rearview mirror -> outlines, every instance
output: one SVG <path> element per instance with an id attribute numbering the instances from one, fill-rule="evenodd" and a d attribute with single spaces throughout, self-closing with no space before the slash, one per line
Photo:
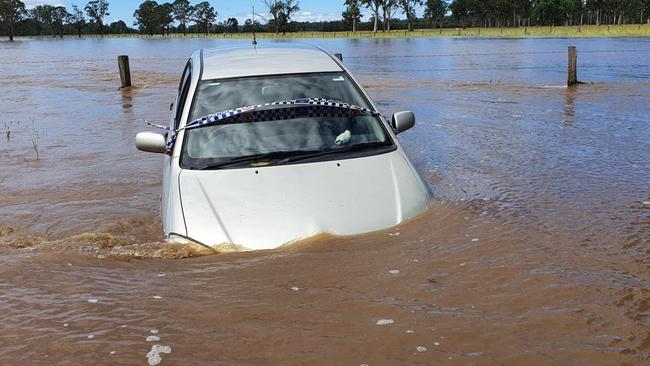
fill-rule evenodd
<path id="1" fill-rule="evenodd" d="M 137 149 L 145 152 L 156 153 L 167 153 L 166 141 L 164 136 L 160 134 L 151 132 L 141 132 L 136 135 L 135 142 Z"/>
<path id="2" fill-rule="evenodd" d="M 412 128 L 415 124 L 415 116 L 413 112 L 409 111 L 400 111 L 402 112 L 397 112 L 392 116 L 392 120 L 391 125 L 397 135 L 408 130 Z"/>

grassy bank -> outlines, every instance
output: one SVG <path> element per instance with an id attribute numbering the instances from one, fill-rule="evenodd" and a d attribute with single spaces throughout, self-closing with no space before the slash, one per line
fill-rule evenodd
<path id="1" fill-rule="evenodd" d="M 503 38 L 555 37 L 650 37 L 650 24 L 636 25 L 571 26 L 553 27 L 546 26 L 542 27 L 496 28 L 472 28 L 458 29 L 454 28 L 436 29 L 420 29 L 409 32 L 405 30 L 395 30 L 388 32 L 359 31 L 355 33 L 351 32 L 298 32 L 282 34 L 268 33 L 256 33 L 257 37 L 261 39 L 293 39 L 316 38 L 392 38 L 471 37 Z M 137 34 L 115 34 L 103 36 L 109 38 L 199 38 L 230 39 L 253 39 L 252 33 L 220 33 L 207 35 L 201 34 L 174 34 L 163 36 L 157 35 L 153 37 Z M 99 38 L 99 35 L 84 35 L 83 38 Z M 51 37 L 30 37 L 47 39 Z M 77 38 L 70 35 L 65 38 Z"/>
<path id="2" fill-rule="evenodd" d="M 348 32 L 303 32 L 282 34 L 264 33 L 257 34 L 258 38 L 290 39 L 297 38 L 408 38 L 431 37 L 471 37 L 504 38 L 551 37 L 619 37 L 650 36 L 650 24 L 642 25 L 583 26 L 555 27 L 532 27 L 510 28 L 472 28 L 458 29 L 452 28 L 415 30 L 411 32 L 404 30 L 374 33 L 370 31 Z M 225 34 L 210 35 L 210 37 L 221 38 L 252 38 L 252 34 L 239 33 L 237 34 Z"/>

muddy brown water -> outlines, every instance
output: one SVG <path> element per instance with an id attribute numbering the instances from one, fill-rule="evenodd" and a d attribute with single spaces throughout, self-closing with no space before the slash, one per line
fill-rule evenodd
<path id="1" fill-rule="evenodd" d="M 0 251 L 0 365 L 145 365 L 158 362 L 163 365 L 641 365 L 650 363 L 650 128 L 650 38 L 625 39 L 431 40 L 315 40 L 327 50 L 344 53 L 345 60 L 386 114 L 402 109 L 415 110 L 419 124 L 399 138 L 437 197 L 431 209 L 417 219 L 384 232 L 349 238 L 320 236 L 291 247 L 273 251 L 203 256 L 187 248 L 164 245 L 158 215 L 162 159 L 135 151 L 134 134 L 145 129 L 143 118 L 164 123 L 183 64 L 193 49 L 230 43 L 204 40 L 85 40 L 0 42 Z M 572 89 L 564 88 L 567 45 L 578 45 L 581 79 L 592 83 Z M 135 88 L 120 91 L 115 56 L 130 54 Z"/>

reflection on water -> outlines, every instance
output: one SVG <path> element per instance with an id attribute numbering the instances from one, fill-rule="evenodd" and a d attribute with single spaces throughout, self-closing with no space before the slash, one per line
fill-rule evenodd
<path id="1" fill-rule="evenodd" d="M 408 108 L 418 115 L 417 128 L 399 137 L 440 202 L 419 219 L 386 232 L 351 238 L 321 237 L 277 251 L 206 256 L 189 248 L 167 246 L 161 236 L 158 215 L 161 172 L 161 157 L 139 153 L 133 147 L 134 134 L 146 128 L 142 120 L 165 123 L 183 65 L 193 49 L 230 42 L 198 39 L 145 40 L 125 39 L 0 42 L 0 127 L 4 128 L 0 144 L 0 315 L 0 364 L 147 364 L 147 355 L 162 358 L 162 364 L 364 364 L 552 365 L 572 363 L 608 365 L 646 364 L 650 359 L 648 266 L 650 262 L 650 159 L 648 119 L 650 39 L 424 40 L 315 40 L 331 52 L 343 52 L 346 65 L 358 76 L 385 114 Z M 578 45 L 581 78 L 591 84 L 564 88 L 567 45 Z M 120 90 L 115 58 L 122 53 L 131 57 L 134 87 Z M 393 324 L 376 325 L 390 318 Z"/>
<path id="2" fill-rule="evenodd" d="M 566 94 L 566 101 L 564 107 L 564 111 L 565 113 L 563 122 L 566 126 L 572 124 L 575 113 L 575 108 L 576 90 L 577 86 L 567 87 Z"/>

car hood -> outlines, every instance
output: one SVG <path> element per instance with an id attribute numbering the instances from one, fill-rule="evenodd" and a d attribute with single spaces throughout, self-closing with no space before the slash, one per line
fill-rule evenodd
<path id="1" fill-rule="evenodd" d="M 427 208 L 430 196 L 422 180 L 398 149 L 390 153 L 360 158 L 259 168 L 232 169 L 207 171 L 183 170 L 180 175 L 180 192 L 188 237 L 205 245 L 216 247 L 226 244 L 234 244 L 245 250 L 272 249 L 294 241 L 323 233 L 338 235 L 355 235 L 389 228 L 420 213 Z"/>

